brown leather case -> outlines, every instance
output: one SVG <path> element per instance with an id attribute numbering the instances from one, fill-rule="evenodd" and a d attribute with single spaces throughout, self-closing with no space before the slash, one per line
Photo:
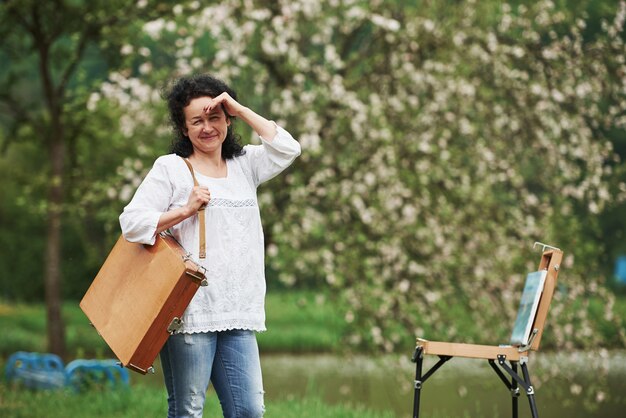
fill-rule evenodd
<path id="1" fill-rule="evenodd" d="M 189 259 L 186 252 L 170 234 L 160 234 L 153 246 L 131 243 L 120 237 L 80 303 L 80 307 L 107 344 L 125 367 L 143 374 L 151 370 L 154 361 L 170 334 L 178 329 L 183 313 L 199 287 L 206 284 L 204 269 Z"/>

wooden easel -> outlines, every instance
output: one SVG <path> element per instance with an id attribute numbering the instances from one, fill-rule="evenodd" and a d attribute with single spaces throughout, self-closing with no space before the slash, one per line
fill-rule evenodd
<path id="1" fill-rule="evenodd" d="M 413 417 L 419 418 L 420 395 L 423 384 L 431 376 L 446 362 L 453 357 L 461 357 L 487 360 L 494 371 L 510 391 L 512 398 L 512 418 L 518 418 L 518 399 L 521 385 L 529 400 L 532 417 L 538 418 L 537 408 L 527 364 L 529 352 L 538 350 L 541 340 L 545 323 L 556 285 L 563 254 L 560 249 L 536 242 L 534 246 L 540 245 L 544 248 L 538 270 L 547 270 L 543 291 L 533 323 L 531 336 L 528 342 L 521 346 L 501 345 L 495 346 L 429 341 L 417 337 L 416 346 L 412 360 L 416 365 L 416 375 L 414 383 L 414 394 Z M 426 372 L 422 375 L 423 355 L 436 355 L 441 359 Z M 521 368 L 522 376 L 518 375 L 518 364 Z"/>

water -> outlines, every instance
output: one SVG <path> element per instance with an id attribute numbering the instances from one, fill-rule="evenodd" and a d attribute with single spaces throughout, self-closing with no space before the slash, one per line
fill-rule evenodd
<path id="1" fill-rule="evenodd" d="M 262 365 L 267 400 L 291 399 L 309 395 L 319 396 L 329 403 L 349 403 L 366 405 L 373 409 L 394 411 L 398 417 L 409 417 L 412 413 L 415 365 L 409 361 L 410 352 L 406 356 L 386 355 L 381 356 L 289 355 L 262 354 Z M 561 354 L 547 353 L 534 353 L 529 362 L 531 380 L 535 388 L 539 415 L 543 418 L 567 417 L 572 418 L 595 417 L 612 418 L 623 417 L 626 406 L 626 352 L 604 352 L 597 353 L 579 352 Z M 509 392 L 485 360 L 453 358 L 424 383 L 421 398 L 421 417 L 511 417 L 511 397 Z M 531 417 L 526 395 L 519 396 L 519 418 Z M 134 382 L 142 381 L 151 384 L 162 384 L 161 376 L 135 377 Z M 438 357 L 426 356 L 424 374 L 436 361 Z"/>

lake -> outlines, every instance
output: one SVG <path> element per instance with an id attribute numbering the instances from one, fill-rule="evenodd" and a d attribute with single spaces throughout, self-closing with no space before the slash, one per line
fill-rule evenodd
<path id="1" fill-rule="evenodd" d="M 364 404 L 373 409 L 394 411 L 398 417 L 408 417 L 412 415 L 414 364 L 410 362 L 410 352 L 406 356 L 390 355 L 373 356 L 303 355 L 261 354 L 266 399 L 286 399 L 308 395 L 316 395 L 330 403 Z M 581 418 L 585 417 L 622 418 L 626 407 L 626 351 L 596 353 L 584 352 L 562 353 L 534 353 L 530 358 L 529 367 L 540 418 Z M 453 358 L 424 383 L 421 398 L 421 416 L 430 418 L 443 417 L 511 417 L 511 399 L 509 391 L 485 361 L 459 358 Z M 161 375 L 141 377 L 133 375 L 133 383 L 162 384 Z M 519 400 L 519 418 L 531 416 L 525 394 L 521 394 Z M 437 361 L 436 357 L 426 356 L 424 366 L 424 373 Z"/>

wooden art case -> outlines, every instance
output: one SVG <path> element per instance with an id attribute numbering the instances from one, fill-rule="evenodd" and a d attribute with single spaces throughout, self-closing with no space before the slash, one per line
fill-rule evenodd
<path id="1" fill-rule="evenodd" d="M 151 370 L 154 361 L 170 334 L 176 331 L 182 324 L 181 317 L 199 287 L 207 284 L 204 269 L 189 259 L 187 254 L 171 234 L 159 234 L 153 246 L 129 242 L 120 237 L 91 285 L 79 305 L 93 325 L 123 365 L 132 370 L 144 374 Z"/>

